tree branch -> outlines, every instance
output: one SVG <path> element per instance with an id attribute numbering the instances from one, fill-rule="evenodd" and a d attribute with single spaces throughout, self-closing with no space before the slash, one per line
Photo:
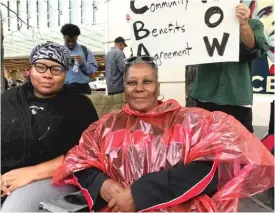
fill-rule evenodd
<path id="1" fill-rule="evenodd" d="M 19 31 L 22 26 L 22 24 L 24 24 L 29 27 L 31 28 L 35 28 L 34 27 L 30 25 L 21 19 L 17 13 L 9 8 L 8 6 L 2 3 L 0 3 L 0 4 L 6 8 L 11 12 L 15 14 L 17 18 L 21 21 L 21 26 L 19 26 Z"/>

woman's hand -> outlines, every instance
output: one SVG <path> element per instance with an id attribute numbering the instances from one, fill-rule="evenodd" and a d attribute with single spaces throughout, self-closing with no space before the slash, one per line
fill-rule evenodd
<path id="1" fill-rule="evenodd" d="M 123 192 L 124 189 L 122 185 L 116 181 L 112 179 L 107 179 L 102 185 L 100 192 L 101 197 L 108 203 L 120 193 Z"/>
<path id="2" fill-rule="evenodd" d="M 10 194 L 7 193 L 10 192 L 10 193 L 17 189 L 26 185 L 34 181 L 36 172 L 35 171 L 35 167 L 25 167 L 23 168 L 12 170 L 4 174 L 1 178 L 2 182 L 1 181 L 2 190 L 5 192 L 0 196 L 2 197 Z M 3 184 L 7 189 L 8 190 L 3 190 Z"/>
<path id="3" fill-rule="evenodd" d="M 236 16 L 239 20 L 240 21 L 240 25 L 243 25 L 248 24 L 248 20 L 250 15 L 250 10 L 248 6 L 242 3 L 238 5 L 237 4 L 236 11 Z"/>
<path id="4" fill-rule="evenodd" d="M 136 212 L 136 208 L 132 195 L 130 187 L 125 189 L 109 202 L 108 207 L 110 209 L 112 209 L 112 212 Z"/>
<path id="5" fill-rule="evenodd" d="M 10 195 L 10 191 L 8 189 L 6 185 L 8 184 L 4 181 L 3 182 L 2 175 L 0 175 L 1 185 L 1 197 L 3 197 L 7 195 Z"/>

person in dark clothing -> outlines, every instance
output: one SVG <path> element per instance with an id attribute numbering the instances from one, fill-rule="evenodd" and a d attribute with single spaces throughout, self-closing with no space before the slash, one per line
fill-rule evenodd
<path id="1" fill-rule="evenodd" d="M 270 150 L 273 155 L 274 155 L 274 103 L 275 101 L 272 101 L 270 105 L 270 115 L 269 124 L 268 133 L 262 140 L 263 144 Z"/>
<path id="2" fill-rule="evenodd" d="M 92 102 L 85 96 L 72 93 L 63 86 L 69 63 L 71 63 L 71 57 L 65 48 L 57 44 L 51 42 L 47 42 L 34 48 L 30 56 L 30 61 L 32 65 L 30 72 L 30 77 L 31 81 L 19 87 L 13 88 L 3 94 L 1 100 L 2 108 L 1 117 L 1 192 L 2 212 L 16 211 L 19 212 L 30 212 L 39 210 L 39 201 L 51 199 L 74 191 L 75 187 L 54 187 L 50 185 L 52 175 L 63 159 L 68 150 L 78 143 L 81 134 L 89 125 L 99 119 Z"/>
<path id="3" fill-rule="evenodd" d="M 78 145 L 70 150 L 53 177 L 53 184 L 74 184 L 80 188 L 88 204 L 90 210 L 107 212 L 164 211 L 196 212 L 236 210 L 239 197 L 256 193 L 273 185 L 272 181 L 274 177 L 270 175 L 274 165 L 273 158 L 260 141 L 234 118 L 222 112 L 211 112 L 198 108 L 183 108 L 176 100 L 158 101 L 160 86 L 158 80 L 158 70 L 152 57 L 148 56 L 127 58 L 124 75 L 124 93 L 127 103 L 122 110 L 113 112 L 103 117 L 88 128 L 83 134 Z M 240 164 L 253 164 L 253 167 L 245 167 L 239 177 Z M 267 178 L 264 184 L 260 183 L 258 178 Z M 254 152 L 259 153 L 256 157 Z"/>
<path id="4" fill-rule="evenodd" d="M 109 95 L 120 94 L 118 93 L 123 93 L 124 88 L 123 87 L 123 83 L 124 63 L 125 55 L 123 51 L 126 46 L 127 48 L 127 44 L 125 42 L 124 38 L 120 37 L 119 37 L 115 39 L 115 46 L 111 48 L 108 52 L 105 57 L 106 72 L 107 91 Z"/>

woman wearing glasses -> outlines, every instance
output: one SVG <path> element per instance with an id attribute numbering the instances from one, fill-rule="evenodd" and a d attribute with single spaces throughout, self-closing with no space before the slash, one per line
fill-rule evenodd
<path id="1" fill-rule="evenodd" d="M 30 82 L 20 87 L 14 88 L 2 94 L 1 131 L 1 194 L 2 212 L 16 211 L 23 212 L 38 211 L 38 205 L 41 200 L 46 200 L 66 194 L 76 189 L 70 186 L 62 187 L 55 187 L 51 186 L 51 178 L 54 172 L 62 161 L 65 153 L 71 148 L 78 143 L 81 134 L 89 125 L 99 119 L 93 105 L 89 99 L 81 95 L 71 94 L 63 86 L 67 69 L 71 59 L 69 54 L 61 45 L 50 42 L 34 47 L 29 59 L 33 67 L 30 70 Z"/>
<path id="2" fill-rule="evenodd" d="M 54 184 L 75 184 L 81 189 L 91 210 L 100 211 L 126 212 L 143 211 L 178 211 L 182 212 L 199 211 L 236 211 L 239 198 L 267 189 L 273 185 L 273 173 L 274 165 L 272 156 L 264 146 L 234 118 L 221 112 L 210 112 L 197 108 L 182 108 L 176 100 L 159 101 L 160 91 L 158 80 L 158 71 L 153 58 L 146 56 L 129 58 L 126 62 L 124 77 L 124 92 L 127 104 L 122 110 L 110 113 L 91 125 L 83 134 L 78 145 L 69 151 L 60 167 L 56 172 L 53 179 Z"/>

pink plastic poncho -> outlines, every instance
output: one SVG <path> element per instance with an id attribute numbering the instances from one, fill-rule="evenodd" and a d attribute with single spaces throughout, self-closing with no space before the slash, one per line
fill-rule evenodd
<path id="1" fill-rule="evenodd" d="M 274 158 L 256 137 L 231 116 L 221 112 L 210 112 L 197 108 L 183 108 L 173 99 L 160 104 L 152 110 L 145 114 L 132 110 L 126 105 L 121 111 L 110 113 L 91 125 L 82 135 L 79 145 L 70 150 L 53 179 L 53 184 L 74 184 L 80 186 L 72 173 L 92 167 L 96 167 L 112 178 L 126 187 L 145 174 L 158 171 L 162 168 L 168 168 L 181 161 L 185 164 L 198 160 L 214 161 L 214 165 L 217 166 L 219 179 L 218 190 L 214 196 L 210 198 L 206 195 L 196 196 L 199 192 L 194 191 L 191 197 L 177 198 L 170 202 L 151 207 L 143 211 L 195 211 L 199 212 L 228 211 L 236 211 L 239 198 L 247 197 L 266 190 L 274 185 Z M 86 190 L 81 188 L 91 210 L 93 206 L 93 201 Z M 203 180 L 206 185 L 212 180 Z M 108 211 L 107 207 L 102 211 Z"/>

